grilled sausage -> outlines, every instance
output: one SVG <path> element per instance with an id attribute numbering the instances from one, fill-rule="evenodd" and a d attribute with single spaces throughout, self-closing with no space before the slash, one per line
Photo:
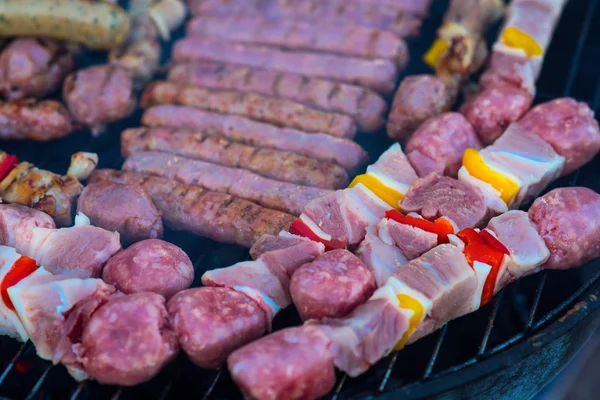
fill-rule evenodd
<path id="1" fill-rule="evenodd" d="M 139 185 L 149 194 L 157 208 L 162 212 L 165 223 L 173 230 L 184 230 L 222 242 L 236 244 L 249 248 L 262 234 L 275 234 L 282 230 L 287 229 L 295 217 L 278 211 L 267 209 L 250 202 L 221 193 L 207 191 L 197 187 L 178 183 L 170 179 L 145 175 L 136 173 L 111 170 L 97 170 L 91 175 L 89 182 L 108 180 L 118 183 Z"/>
<path id="2" fill-rule="evenodd" d="M 84 352 L 83 367 L 88 374 L 102 384 L 110 384 L 132 386 L 149 380 L 178 355 L 180 346 L 169 322 L 164 297 L 154 293 L 135 293 L 110 300 L 99 308 L 90 318 L 81 335 L 81 342 L 76 345 Z"/>
<path id="3" fill-rule="evenodd" d="M 285 19 L 317 23 L 321 25 L 326 24 L 336 25 L 342 23 L 351 23 L 355 25 L 370 27 L 390 31 L 401 37 L 416 36 L 422 23 L 421 18 L 388 6 L 344 2 L 344 5 L 336 2 L 317 0 L 308 0 L 291 2 L 287 0 L 264 1 L 258 0 L 238 1 L 234 2 L 221 0 L 196 0 L 189 3 L 191 14 L 196 15 L 218 15 L 223 16 L 240 15 L 256 17 L 267 17 L 273 19 Z"/>
<path id="4" fill-rule="evenodd" d="M 254 300 L 242 293 L 229 288 L 219 287 L 201 287 L 182 291 L 169 300 L 167 306 L 171 323 L 177 335 L 182 348 L 194 364 L 204 368 L 216 368 L 222 365 L 230 353 L 237 348 L 260 337 L 267 330 L 267 322 L 265 313 Z"/>
<path id="5" fill-rule="evenodd" d="M 325 25 L 315 29 L 314 23 L 239 16 L 224 17 L 220 16 L 197 16 L 187 26 L 188 35 L 197 35 L 238 42 L 276 47 L 291 50 L 303 50 L 336 54 L 365 58 L 384 59 L 396 60 L 401 65 L 405 63 L 408 51 L 406 43 L 394 34 L 386 31 L 348 24 Z"/>
<path id="6" fill-rule="evenodd" d="M 262 177 L 246 170 L 230 168 L 160 152 L 138 152 L 129 157 L 123 166 L 123 170 L 128 171 L 155 175 L 180 181 L 185 184 L 198 186 L 208 190 L 225 193 L 252 201 L 263 206 L 296 215 L 300 215 L 305 205 L 314 199 L 332 192 L 327 190 L 281 182 Z"/>
<path id="7" fill-rule="evenodd" d="M 75 50 L 60 42 L 44 39 L 23 38 L 12 41 L 0 54 L 0 94 L 10 100 L 20 99 L 29 97 L 40 98 L 54 92 L 60 85 L 65 76 L 73 69 Z"/>
<path id="8" fill-rule="evenodd" d="M 335 137 L 325 134 L 310 134 L 296 130 L 276 127 L 272 125 L 257 122 L 249 119 L 231 115 L 227 116 L 215 113 L 211 113 L 189 107 L 169 105 L 151 107 L 143 114 L 142 123 L 147 126 L 168 126 L 220 135 L 232 140 L 253 146 L 270 148 L 292 152 L 312 157 L 325 161 L 333 161 L 350 171 L 353 171 L 366 162 L 367 154 L 360 146 L 351 140 Z"/>
<path id="9" fill-rule="evenodd" d="M 327 188 L 337 186 L 345 173 L 339 166 L 334 163 L 322 161 L 289 152 L 260 148 L 237 143 L 221 137 L 207 135 L 200 132 L 181 130 L 174 128 L 132 128 L 121 132 L 121 147 L 123 156 L 127 157 L 137 151 L 161 151 L 229 167 L 246 169 L 268 178 L 302 185 Z"/>
<path id="10" fill-rule="evenodd" d="M 126 294 L 142 292 L 151 292 L 159 294 L 168 299 L 177 293 L 190 287 L 194 278 L 194 272 L 192 263 L 184 251 L 171 243 L 156 239 L 149 239 L 138 242 L 114 255 L 107 263 L 103 269 L 102 278 L 105 282 L 112 285 L 118 290 Z"/>
<path id="11" fill-rule="evenodd" d="M 117 5 L 102 1 L 94 2 L 82 2 L 78 0 L 5 0 L 0 3 L 0 15 L 4 16 L 0 22 L 0 36 L 39 36 L 82 43 L 92 48 L 101 49 L 110 49 L 120 44 L 125 39 L 130 27 L 129 19 L 123 9 Z"/>
<path id="12" fill-rule="evenodd" d="M 127 244 L 136 242 L 145 239 L 158 238 L 162 237 L 163 229 L 161 214 L 156 208 L 147 194 L 139 187 L 132 185 L 121 185 L 109 182 L 99 182 L 86 186 L 78 200 L 77 211 L 85 214 L 90 220 L 92 225 L 101 227 L 107 230 L 119 232 L 122 241 Z"/>
<path id="13" fill-rule="evenodd" d="M 198 61 L 187 63 L 176 63 L 169 71 L 168 80 L 182 84 L 188 84 L 215 89 L 237 90 L 243 92 L 250 92 L 292 100 L 320 110 L 340 113 L 348 115 L 354 118 L 361 131 L 373 132 L 381 128 L 384 123 L 384 115 L 387 110 L 387 104 L 380 96 L 368 89 L 348 84 L 331 82 L 327 80 L 309 77 L 287 72 L 282 72 L 259 68 L 253 68 L 232 64 L 227 64 L 209 61 Z"/>
<path id="14" fill-rule="evenodd" d="M 174 61 L 208 60 L 235 63 L 251 67 L 262 67 L 282 71 L 292 72 L 314 77 L 319 77 L 341 82 L 356 84 L 370 88 L 382 94 L 390 94 L 394 89 L 399 70 L 404 68 L 404 65 L 399 65 L 389 60 L 367 60 L 351 57 L 296 51 L 287 51 L 261 46 L 222 41 L 203 37 L 187 37 L 176 42 L 172 55 Z"/>
<path id="15" fill-rule="evenodd" d="M 19 100 L 7 102 L 0 102 L 0 139 L 5 140 L 24 140 L 47 141 L 61 138 L 67 135 L 73 131 L 73 127 L 70 120 L 69 113 L 61 103 L 53 100 L 48 100 L 38 101 L 30 99 L 28 100 Z"/>
<path id="16" fill-rule="evenodd" d="M 432 75 L 415 75 L 406 77 L 403 81 L 395 94 L 388 119 L 387 128 L 388 137 L 394 140 L 400 140 L 405 139 L 409 136 L 424 122 L 428 119 L 450 109 L 454 98 L 453 91 L 443 79 Z"/>
<path id="17" fill-rule="evenodd" d="M 294 128 L 310 132 L 318 132 L 327 133 L 337 137 L 353 138 L 356 133 L 356 127 L 353 120 L 349 116 L 333 113 L 327 113 L 306 107 L 296 102 L 249 93 L 242 93 L 233 91 L 209 89 L 164 81 L 157 81 L 149 85 L 143 93 L 141 104 L 143 108 L 160 104 L 174 104 L 191 106 L 209 111 L 245 116 L 258 121 L 270 123 L 278 126 Z"/>

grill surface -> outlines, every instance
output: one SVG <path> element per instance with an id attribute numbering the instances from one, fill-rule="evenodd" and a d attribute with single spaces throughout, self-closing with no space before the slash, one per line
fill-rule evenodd
<path id="1" fill-rule="evenodd" d="M 415 398 L 432 397 L 448 399 L 461 398 L 528 398 L 552 378 L 572 357 L 600 323 L 598 293 L 600 289 L 600 260 L 580 269 L 561 272 L 545 272 L 526 278 L 506 288 L 489 304 L 477 312 L 452 322 L 436 333 L 383 360 L 362 376 L 353 380 L 341 374 L 330 399 L 353 399 L 369 397 L 394 398 Z M 70 378 L 63 367 L 56 367 L 37 358 L 32 344 L 20 344 L 6 337 L 0 337 L 0 396 L 15 399 L 114 399 L 137 398 L 152 399 L 183 398 L 206 399 L 241 398 L 225 368 L 218 371 L 202 370 L 192 365 L 183 355 L 149 383 L 133 388 L 102 386 L 94 382 L 77 383 Z M 589 104 L 597 113 L 600 106 L 600 79 L 596 61 L 600 59 L 600 25 L 591 22 L 600 20 L 599 0 L 571 0 L 561 19 L 539 80 L 537 102 L 563 96 L 572 96 Z M 66 171 L 71 153 L 83 150 L 99 153 L 101 168 L 119 168 L 123 160 L 119 154 L 119 133 L 126 127 L 139 125 L 138 113 L 127 120 L 115 125 L 103 136 L 94 139 L 87 133 L 78 133 L 50 144 L 12 143 L 1 144 L 4 149 L 43 168 L 59 172 Z M 167 231 L 164 238 L 181 246 L 193 260 L 197 278 L 193 286 L 200 286 L 200 277 L 205 270 L 226 266 L 248 258 L 247 251 L 186 234 Z M 420 38 L 411 44 L 412 60 L 406 74 L 427 72 L 419 59 L 430 43 L 447 7 L 447 0 L 434 0 L 431 16 L 423 27 Z M 600 156 L 574 174 L 558 181 L 552 186 L 583 185 L 600 192 L 600 180 L 596 172 L 600 166 Z M 381 134 L 377 137 L 362 135 L 357 139 L 369 152 L 373 161 L 389 144 Z M 294 309 L 281 312 L 274 322 L 275 329 L 301 323 Z M 104 55 L 97 53 L 85 53 L 78 66 L 102 62 Z M 167 47 L 164 58 L 171 53 Z M 183 29 L 175 37 L 183 36 Z"/>

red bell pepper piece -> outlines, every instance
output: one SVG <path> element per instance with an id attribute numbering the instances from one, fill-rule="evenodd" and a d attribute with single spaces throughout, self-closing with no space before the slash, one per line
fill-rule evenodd
<path id="1" fill-rule="evenodd" d="M 9 174 L 18 164 L 18 158 L 14 155 L 6 155 L 6 156 L 0 165 L 0 182 L 6 178 Z"/>
<path id="2" fill-rule="evenodd" d="M 35 260 L 25 256 L 21 256 L 13 265 L 4 278 L 0 286 L 0 292 L 2 300 L 8 309 L 15 310 L 14 306 L 8 294 L 8 289 L 15 285 L 35 271 L 37 267 Z"/>
<path id="3" fill-rule="evenodd" d="M 422 218 L 407 216 L 396 210 L 391 209 L 386 212 L 386 217 L 402 224 L 421 229 L 427 232 L 433 233 L 438 235 L 438 243 L 441 244 L 448 243 L 448 235 L 454 233 L 454 229 L 450 222 L 444 218 L 439 218 L 434 221 L 433 222 Z"/>
<path id="4" fill-rule="evenodd" d="M 290 225 L 289 232 L 293 234 L 305 237 L 313 241 L 318 242 L 324 244 L 326 251 L 337 249 L 345 249 L 347 244 L 342 241 L 336 240 L 335 239 L 327 240 L 322 238 L 312 231 L 309 226 L 304 223 L 301 219 L 297 219 Z"/>
<path id="5" fill-rule="evenodd" d="M 464 254 L 469 264 L 472 268 L 475 261 L 481 262 L 489 265 L 491 269 L 484 284 L 481 301 L 482 306 L 486 304 L 492 299 L 497 279 L 504 256 L 510 253 L 503 244 L 487 231 L 482 231 L 478 232 L 471 228 L 465 228 L 456 235 L 465 243 Z"/>

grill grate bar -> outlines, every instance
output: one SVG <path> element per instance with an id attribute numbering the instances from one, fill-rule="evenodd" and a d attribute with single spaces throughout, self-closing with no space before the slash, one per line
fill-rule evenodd
<path id="1" fill-rule="evenodd" d="M 53 366 L 54 365 L 50 364 L 43 373 L 38 380 L 25 399 L 26 400 L 32 400 L 36 395 L 39 390 L 42 386 L 48 376 L 50 371 L 53 367 Z"/>
<path id="2" fill-rule="evenodd" d="M 3 385 L 2 384 L 15 365 L 29 347 L 31 343 L 32 342 L 28 341 L 22 344 L 22 345 L 5 369 L 0 377 L 0 385 Z"/>
<path id="3" fill-rule="evenodd" d="M 595 10 L 597 4 L 597 0 L 591 0 L 587 8 L 585 18 L 578 39 L 575 52 L 570 67 L 567 80 L 565 85 L 564 96 L 570 96 L 572 89 L 580 63 L 582 57 L 584 45 L 589 33 L 591 23 Z"/>
<path id="4" fill-rule="evenodd" d="M 439 354 L 440 349 L 445 337 L 447 330 L 448 324 L 445 324 L 439 331 L 437 340 L 434 346 L 433 352 L 423 375 L 423 380 L 427 380 L 431 376 L 433 368 Z"/>
<path id="5" fill-rule="evenodd" d="M 111 400 L 118 400 L 121 396 L 123 392 L 123 387 L 118 387 L 118 388 L 111 398 Z"/>
<path id="6" fill-rule="evenodd" d="M 397 351 L 395 352 L 394 352 L 390 360 L 390 362 L 387 368 L 381 383 L 378 389 L 379 392 L 383 392 L 387 383 L 388 382 L 396 362 L 399 352 Z"/>
<path id="7" fill-rule="evenodd" d="M 173 380 L 171 379 L 170 378 L 167 384 L 166 384 L 164 389 L 158 399 L 159 400 L 165 400 L 167 399 L 169 395 L 173 385 L 172 384 Z"/>
<path id="8" fill-rule="evenodd" d="M 216 386 L 217 383 L 221 376 L 223 368 L 220 368 L 215 375 L 215 377 L 213 380 L 213 381 L 207 390 L 202 398 L 202 400 L 207 400 L 213 391 Z"/>
<path id="9" fill-rule="evenodd" d="M 535 297 L 531 307 L 527 324 L 525 330 L 530 331 L 532 327 L 534 322 L 537 309 L 539 305 L 543 289 L 544 289 L 547 278 L 547 273 L 545 270 L 542 274 L 542 277 L 536 291 Z"/>
<path id="10" fill-rule="evenodd" d="M 340 393 L 348 377 L 349 376 L 345 373 L 343 373 L 343 374 L 338 385 L 337 386 L 331 398 L 331 400 L 337 400 Z"/>
<path id="11" fill-rule="evenodd" d="M 77 400 L 81 394 L 82 394 L 86 384 L 87 384 L 87 381 L 81 381 L 73 393 L 70 398 L 70 400 Z"/>
<path id="12" fill-rule="evenodd" d="M 486 349 L 488 341 L 494 326 L 494 322 L 497 315 L 498 309 L 504 295 L 505 291 L 503 288 L 499 293 L 495 296 L 493 306 L 484 335 L 481 341 L 477 357 L 479 357 L 483 355 Z"/>
<path id="13" fill-rule="evenodd" d="M 593 101 L 592 107 L 594 111 L 597 111 L 600 106 L 600 82 L 599 82 L 597 87 Z"/>

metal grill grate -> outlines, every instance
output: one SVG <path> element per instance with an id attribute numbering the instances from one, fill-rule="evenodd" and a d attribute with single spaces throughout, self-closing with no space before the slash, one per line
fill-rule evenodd
<path id="1" fill-rule="evenodd" d="M 434 334 L 383 360 L 356 380 L 341 373 L 330 399 L 345 399 L 375 396 L 394 398 L 422 398 L 446 393 L 445 398 L 455 398 L 452 394 L 465 383 L 492 373 L 502 380 L 501 369 L 508 369 L 511 363 L 521 359 L 513 358 L 517 345 L 519 357 L 524 357 L 525 345 L 544 346 L 551 350 L 550 332 L 559 318 L 580 308 L 588 293 L 596 293 L 600 279 L 600 261 L 578 270 L 559 272 L 545 272 L 522 280 L 506 288 L 489 304 L 477 312 L 450 323 Z M 132 388 L 102 386 L 94 382 L 77 383 L 71 379 L 62 367 L 54 367 L 36 357 L 34 348 L 28 343 L 20 344 L 3 336 L 0 340 L 0 396 L 17 399 L 124 399 L 135 398 L 154 399 L 183 398 L 208 399 L 241 398 L 226 369 L 211 371 L 198 369 L 182 356 L 149 383 Z M 599 0 L 572 0 L 564 12 L 539 81 L 538 103 L 560 96 L 572 96 L 588 103 L 596 112 L 600 106 L 600 80 L 595 61 L 600 59 L 600 26 L 591 24 L 594 19 L 600 20 Z M 122 162 L 119 152 L 119 133 L 125 127 L 139 125 L 140 113 L 114 126 L 106 135 L 96 138 L 83 133 L 45 145 L 30 143 L 10 143 L 5 146 L 7 150 L 44 168 L 59 172 L 67 169 L 70 154 L 82 150 L 99 153 L 101 168 L 119 168 Z M 236 247 L 219 244 L 187 234 L 167 231 L 164 237 L 183 248 L 193 260 L 197 278 L 193 286 L 200 285 L 200 277 L 205 270 L 226 266 L 248 257 L 247 252 Z M 416 55 L 423 54 L 443 16 L 448 0 L 434 0 L 431 18 L 424 24 L 421 37 L 410 46 L 414 58 L 406 73 L 411 74 L 426 71 Z M 584 185 L 600 192 L 600 180 L 595 173 L 600 165 L 600 156 L 572 175 L 558 182 L 553 186 Z M 370 153 L 373 160 L 390 144 L 385 139 L 361 136 L 357 139 Z M 300 324 L 300 320 L 294 310 L 286 310 L 274 320 L 274 328 Z M 102 62 L 102 54 L 87 53 L 79 65 Z M 585 338 L 584 332 L 569 338 L 572 344 Z M 543 375 L 548 380 L 555 368 L 544 364 L 548 372 Z M 566 360 L 574 350 L 562 353 Z"/>

